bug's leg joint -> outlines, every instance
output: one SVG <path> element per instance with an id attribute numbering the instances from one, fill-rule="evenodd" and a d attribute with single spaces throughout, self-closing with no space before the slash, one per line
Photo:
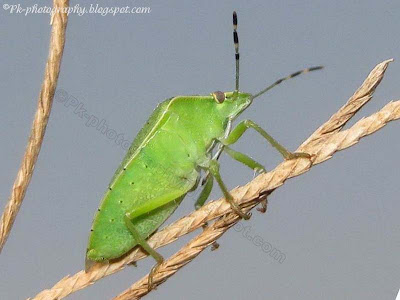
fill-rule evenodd
<path id="1" fill-rule="evenodd" d="M 220 169 L 219 164 L 217 161 L 213 160 L 211 160 L 210 163 L 209 169 L 212 174 L 217 173 L 215 172 L 219 172 Z"/>

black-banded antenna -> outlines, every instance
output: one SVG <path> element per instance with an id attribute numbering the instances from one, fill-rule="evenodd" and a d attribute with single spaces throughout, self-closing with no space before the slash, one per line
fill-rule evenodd
<path id="1" fill-rule="evenodd" d="M 312 67 L 304 69 L 300 71 L 298 71 L 286 77 L 279 79 L 275 82 L 262 90 L 254 95 L 253 98 L 253 99 L 258 97 L 265 93 L 274 87 L 287 80 L 297 76 L 301 74 L 307 73 L 313 71 L 319 70 L 323 68 L 323 66 L 314 66 L 316 67 Z"/>
<path id="2" fill-rule="evenodd" d="M 240 59 L 239 50 L 239 41 L 237 31 L 237 15 L 235 11 L 233 13 L 233 36 L 235 52 L 236 71 L 235 76 L 235 92 L 237 93 L 239 90 L 239 57 Z"/>

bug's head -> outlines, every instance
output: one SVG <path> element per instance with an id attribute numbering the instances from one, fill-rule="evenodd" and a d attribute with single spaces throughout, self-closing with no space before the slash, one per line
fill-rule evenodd
<path id="1" fill-rule="evenodd" d="M 323 68 L 322 66 L 317 66 L 304 69 L 300 71 L 295 72 L 288 76 L 280 79 L 258 92 L 254 94 L 244 93 L 239 90 L 239 63 L 240 59 L 239 48 L 239 41 L 238 37 L 237 28 L 238 21 L 236 12 L 234 10 L 233 15 L 233 35 L 235 54 L 236 69 L 235 76 L 235 91 L 231 92 L 226 92 L 224 93 L 219 91 L 212 93 L 215 100 L 219 103 L 226 103 L 226 106 L 229 106 L 231 111 L 229 116 L 233 118 L 237 116 L 247 108 L 252 102 L 252 101 L 265 93 L 277 85 L 286 80 L 311 71 L 319 70 Z"/>
<path id="2" fill-rule="evenodd" d="M 225 92 L 218 91 L 211 93 L 220 111 L 224 115 L 228 118 L 233 119 L 246 109 L 252 102 L 253 97 L 251 94 L 242 92 Z"/>

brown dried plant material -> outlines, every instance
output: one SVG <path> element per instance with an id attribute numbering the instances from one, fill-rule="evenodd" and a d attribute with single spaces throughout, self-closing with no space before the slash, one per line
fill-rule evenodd
<path id="1" fill-rule="evenodd" d="M 39 96 L 37 109 L 32 126 L 31 132 L 22 162 L 14 183 L 9 200 L 1 217 L 0 224 L 0 253 L 8 237 L 25 195 L 28 186 L 30 182 L 41 147 L 52 106 L 53 98 L 57 84 L 65 41 L 65 35 L 67 23 L 67 14 L 61 11 L 57 11 L 52 17 L 52 28 L 50 42 L 48 59 L 46 65 L 44 78 Z M 53 9 L 57 8 L 62 9 L 68 7 L 69 0 L 53 0 Z"/>
<path id="2" fill-rule="evenodd" d="M 400 118 L 400 101 L 390 102 L 381 111 L 361 120 L 348 130 L 340 131 L 346 122 L 366 103 L 370 100 L 375 89 L 382 79 L 387 66 L 393 60 L 388 60 L 376 65 L 362 85 L 343 107 L 309 137 L 298 149 L 313 154 L 312 164 L 308 159 L 300 159 L 289 161 L 285 161 L 276 167 L 273 171 L 260 175 L 245 186 L 236 188 L 231 192 L 234 197 L 247 211 L 258 205 L 258 195 L 270 192 L 284 183 L 286 179 L 303 173 L 309 170 L 311 166 L 329 159 L 335 152 L 351 146 L 364 136 L 372 133 L 384 126 L 388 122 Z M 208 221 L 224 216 L 212 224 L 208 228 L 160 266 L 154 278 L 154 283 L 158 285 L 174 274 L 177 270 L 189 262 L 238 221 L 237 216 L 231 213 L 230 205 L 222 198 L 215 201 L 211 201 L 200 209 L 176 221 L 153 235 L 149 240 L 149 244 L 156 249 L 177 240 L 181 236 L 199 228 Z M 101 278 L 121 270 L 128 264 L 139 260 L 147 256 L 140 248 L 135 248 L 130 254 L 115 262 L 106 265 L 97 263 L 88 273 L 81 271 L 72 276 L 67 276 L 58 282 L 53 288 L 42 291 L 33 299 L 61 299 L 78 290 L 85 288 Z M 146 276 L 129 289 L 115 299 L 136 299 L 148 293 Z"/>

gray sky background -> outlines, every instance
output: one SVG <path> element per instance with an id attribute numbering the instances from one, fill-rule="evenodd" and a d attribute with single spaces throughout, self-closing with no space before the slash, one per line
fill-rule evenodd
<path id="1" fill-rule="evenodd" d="M 233 9 L 238 11 L 241 60 L 241 90 L 255 92 L 282 76 L 311 65 L 324 64 L 326 69 L 286 82 L 255 103 L 240 119 L 249 118 L 257 122 L 284 145 L 293 150 L 349 98 L 376 64 L 388 58 L 397 59 L 389 68 L 372 101 L 356 115 L 355 120 L 379 110 L 389 101 L 400 99 L 399 1 L 364 1 L 119 1 L 119 6 L 151 6 L 151 14 L 106 16 L 92 15 L 70 15 L 65 49 L 58 86 L 80 102 L 87 111 L 130 142 L 157 104 L 165 98 L 181 94 L 207 94 L 216 90 L 232 90 L 234 85 L 234 63 L 231 16 Z M 400 287 L 400 187 L 398 178 L 400 145 L 399 138 L 400 122 L 396 121 L 303 175 L 288 182 L 271 195 L 268 213 L 264 215 L 254 212 L 252 219 L 244 223 L 250 235 L 257 236 L 285 254 L 282 264 L 244 237 L 244 231 L 232 229 L 219 240 L 221 247 L 215 252 L 205 251 L 194 261 L 149 295 L 150 299 L 394 299 Z M 55 101 L 35 173 L 8 242 L 0 256 L 0 299 L 24 299 L 50 287 L 67 274 L 73 274 L 83 268 L 87 239 L 93 216 L 110 179 L 125 153 L 124 149 L 92 127 L 88 127 L 72 108 Z M 48 15 L 15 15 L 0 9 L 0 47 L 1 131 L 0 206 L 4 207 L 23 154 L 35 110 L 47 56 L 50 27 Z M 68 299 L 110 299 L 148 272 L 154 261 L 147 259 L 138 263 L 138 268 L 128 268 L 72 295 Z M 281 160 L 281 156 L 250 130 L 234 148 L 247 153 L 272 170 Z M 224 156 L 221 161 L 223 177 L 230 188 L 243 184 L 252 178 L 252 171 Z M 170 256 L 195 235 L 189 235 L 159 251 L 166 257 Z M 168 223 L 193 210 L 194 195 L 188 197 Z M 113 1 L 97 1 L 101 6 L 115 6 Z M 215 188 L 212 199 L 222 194 Z M 51 5 L 51 1 L 40 1 L 41 5 Z M 2 3 L 15 4 L 19 2 L 9 0 Z"/>

